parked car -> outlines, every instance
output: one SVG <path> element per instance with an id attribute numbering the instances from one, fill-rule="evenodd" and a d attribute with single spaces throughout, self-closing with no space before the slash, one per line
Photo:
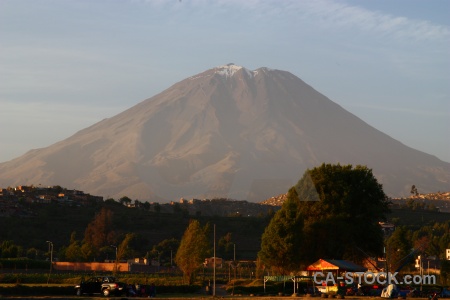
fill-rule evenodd
<path id="1" fill-rule="evenodd" d="M 305 288 L 305 294 L 318 295 L 322 294 L 321 293 L 317 287 L 310 286 Z"/>
<path id="2" fill-rule="evenodd" d="M 441 298 L 450 298 L 450 288 L 446 288 L 444 287 L 441 292 L 440 295 Z"/>
<path id="3" fill-rule="evenodd" d="M 80 296 L 84 294 L 100 294 L 104 296 L 109 296 L 113 294 L 118 296 L 124 292 L 125 284 L 116 280 L 116 278 L 112 276 L 98 276 L 96 277 L 92 277 L 86 280 L 81 282 L 80 284 L 75 286 L 76 295 Z"/>

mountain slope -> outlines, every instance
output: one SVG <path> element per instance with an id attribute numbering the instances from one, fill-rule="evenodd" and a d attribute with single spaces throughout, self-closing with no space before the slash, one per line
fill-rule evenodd
<path id="1" fill-rule="evenodd" d="M 232 64 L 211 69 L 186 79 L 158 94 L 113 117 L 97 123 L 60 142 L 43 149 L 33 150 L 13 160 L 0 164 L 0 186 L 28 184 L 58 185 L 75 188 L 94 194 L 117 198 L 125 195 L 133 199 L 167 201 L 181 198 L 224 197 L 260 201 L 284 192 L 303 176 L 304 170 L 324 163 L 361 164 L 371 167 L 389 196 L 408 195 L 413 183 L 424 192 L 450 189 L 450 164 L 404 145 L 370 126 L 321 94 L 289 72 L 262 68 L 252 71 Z"/>

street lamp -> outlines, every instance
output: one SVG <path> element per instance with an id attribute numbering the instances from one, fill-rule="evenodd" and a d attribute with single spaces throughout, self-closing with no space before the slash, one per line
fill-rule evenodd
<path id="1" fill-rule="evenodd" d="M 216 295 L 216 224 L 214 224 L 214 243 L 213 252 L 214 252 L 213 256 L 214 260 L 213 269 L 213 297 L 217 296 Z"/>
<path id="2" fill-rule="evenodd" d="M 49 280 L 52 269 L 53 259 L 53 243 L 50 241 L 45 241 L 48 243 L 50 252 L 50 269 L 48 278 L 47 283 L 48 284 L 49 284 Z"/>
<path id="3" fill-rule="evenodd" d="M 53 260 L 53 243 L 50 241 L 45 241 L 49 244 L 50 258 L 50 259 L 51 264 Z"/>
<path id="4" fill-rule="evenodd" d="M 236 271 L 237 267 L 236 260 L 236 245 L 234 242 L 233 247 L 233 257 L 234 273 L 234 278 L 236 281 Z"/>

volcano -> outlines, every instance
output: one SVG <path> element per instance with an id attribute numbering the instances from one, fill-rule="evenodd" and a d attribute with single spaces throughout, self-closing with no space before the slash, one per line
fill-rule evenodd
<path id="1" fill-rule="evenodd" d="M 287 191 L 301 178 L 306 169 L 319 166 L 323 163 L 364 165 L 371 169 L 387 195 L 392 197 L 409 196 L 412 184 L 424 193 L 450 189 L 450 164 L 428 154 L 411 148 L 372 127 L 323 95 L 294 75 L 286 71 L 262 68 L 252 71 L 240 66 L 229 64 L 210 69 L 181 81 L 162 92 L 110 118 L 101 121 L 63 140 L 45 148 L 32 150 L 17 158 L 0 164 L 0 186 L 31 185 L 58 185 L 116 199 L 124 196 L 142 201 L 168 202 L 182 198 L 229 198 L 258 202 Z"/>

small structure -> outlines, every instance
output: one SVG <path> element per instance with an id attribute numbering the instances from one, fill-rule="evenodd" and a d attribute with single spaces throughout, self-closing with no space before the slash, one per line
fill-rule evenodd
<path id="1" fill-rule="evenodd" d="M 315 289 L 314 284 L 313 278 L 311 276 L 299 275 L 301 276 L 291 275 L 277 275 L 275 276 L 264 276 L 264 293 L 266 293 L 266 282 L 270 281 L 277 282 L 283 282 L 283 284 L 288 281 L 292 281 L 293 283 L 294 291 L 293 295 L 297 295 L 299 282 L 311 282 L 312 286 L 312 288 L 313 294 Z M 303 270 L 302 273 L 304 273 Z"/>
<path id="2" fill-rule="evenodd" d="M 319 259 L 319 260 L 307 267 L 307 271 L 311 274 L 315 272 L 333 272 L 338 275 L 344 272 L 363 272 L 367 271 L 367 268 L 356 264 L 350 261 L 344 260 Z"/>
<path id="3" fill-rule="evenodd" d="M 216 257 L 212 257 L 208 258 L 205 258 L 203 265 L 206 268 L 210 268 L 214 267 L 214 263 L 217 268 L 222 268 L 223 260 L 222 258 Z"/>
<path id="4" fill-rule="evenodd" d="M 332 273 L 336 283 L 339 281 L 338 278 L 344 278 L 344 274 L 347 272 L 353 272 L 351 273 L 360 272 L 366 272 L 368 269 L 362 266 L 356 264 L 350 261 L 343 260 L 320 259 L 306 268 L 310 276 L 314 276 L 314 274 L 319 273 L 323 276 L 327 277 L 328 273 Z M 337 293 L 338 289 L 337 284 L 330 286 L 324 282 L 321 292 L 328 293 Z"/>

